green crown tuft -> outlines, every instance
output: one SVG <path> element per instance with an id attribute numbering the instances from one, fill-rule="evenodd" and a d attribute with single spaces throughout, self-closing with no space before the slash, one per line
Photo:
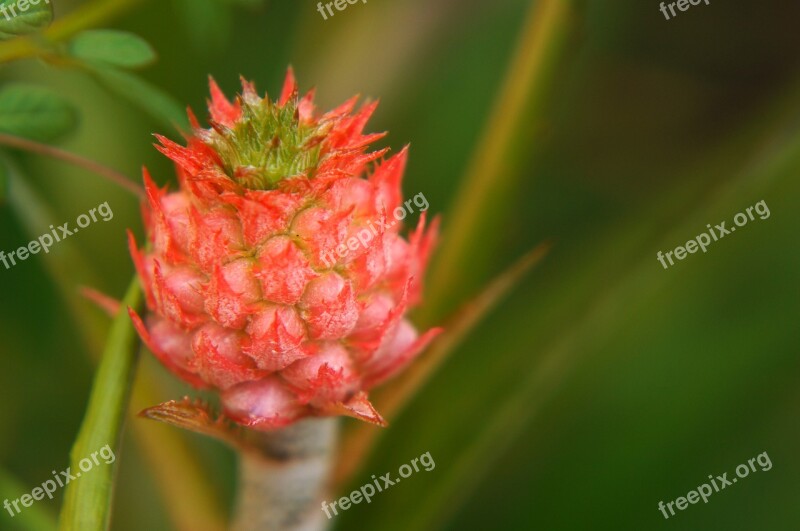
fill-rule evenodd
<path id="1" fill-rule="evenodd" d="M 267 98 L 240 98 L 242 116 L 231 128 L 215 122 L 205 140 L 220 155 L 225 173 L 232 179 L 246 188 L 262 190 L 275 188 L 281 180 L 292 177 L 312 178 L 321 160 L 322 143 L 330 126 L 320 122 L 300 123 L 297 96 L 291 98 L 281 107 Z"/>

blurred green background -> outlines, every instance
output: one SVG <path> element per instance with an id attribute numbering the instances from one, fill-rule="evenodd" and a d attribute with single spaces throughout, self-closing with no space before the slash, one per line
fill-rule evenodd
<path id="1" fill-rule="evenodd" d="M 786 2 L 711 1 L 665 21 L 656 1 L 574 2 L 540 102 L 515 135 L 515 158 L 500 170 L 507 187 L 468 240 L 470 259 L 459 263 L 458 286 L 440 306 L 453 310 L 525 252 L 548 238 L 555 242 L 552 252 L 474 332 L 386 432 L 353 488 L 430 451 L 436 470 L 417 474 L 335 519 L 336 530 L 486 530 L 799 529 L 800 295 L 800 60 L 799 5 Z M 383 143 L 395 150 L 412 143 L 404 193 L 423 192 L 446 226 L 473 154 L 487 138 L 485 128 L 531 5 L 527 0 L 369 0 L 323 20 L 312 0 L 228 3 L 143 1 L 105 25 L 142 35 L 158 51 L 159 61 L 140 74 L 203 117 L 209 73 L 231 95 L 241 74 L 276 96 L 287 65 L 293 64 L 302 90 L 316 86 L 319 108 L 329 108 L 356 93 L 382 101 L 369 129 L 391 131 Z M 102 313 L 74 296 L 83 283 L 120 298 L 133 271 L 126 247 L 125 228 L 142 237 L 137 203 L 130 196 L 85 171 L 36 156 L 5 151 L 23 177 L 0 206 L 0 248 L 6 252 L 107 200 L 115 216 L 8 270 L 0 269 L 0 464 L 19 484 L 18 497 L 64 468 L 85 408 L 97 354 L 77 326 L 82 318 L 105 324 Z M 102 162 L 138 180 L 143 164 L 159 183 L 175 182 L 171 164 L 152 147 L 153 131 L 179 136 L 75 70 L 22 60 L 0 68 L 1 82 L 26 81 L 54 88 L 81 109 L 80 127 L 57 145 Z M 121 456 L 113 530 L 174 530 L 145 453 L 128 432 Z M 656 504 L 674 499 L 766 450 L 774 465 L 665 521 Z M 655 253 L 670 250 L 763 199 L 772 216 L 756 221 L 665 271 Z M 207 464 L 222 506 L 230 509 L 235 479 L 235 458 L 226 446 L 189 434 L 189 445 Z M 145 355 L 141 362 L 157 371 L 164 385 L 162 401 L 190 392 Z M 56 515 L 60 501 L 40 501 L 35 507 Z M 82 3 L 56 1 L 57 18 Z M 16 529 L 19 523 L 2 513 L 0 529 Z M 130 414 L 127 424 L 152 423 Z M 48 209 L 32 212 L 32 197 Z"/>

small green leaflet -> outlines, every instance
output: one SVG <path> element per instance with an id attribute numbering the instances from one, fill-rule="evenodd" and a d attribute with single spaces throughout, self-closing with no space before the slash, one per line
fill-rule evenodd
<path id="1" fill-rule="evenodd" d="M 87 30 L 80 33 L 71 40 L 68 46 L 68 53 L 76 58 L 91 62 L 98 62 L 113 66 L 125 68 L 136 68 L 148 65 L 156 59 L 156 54 L 152 47 L 143 39 L 135 34 L 113 30 L 101 29 L 99 30 Z"/>
<path id="2" fill-rule="evenodd" d="M 53 11 L 52 0 L 28 0 L 22 2 L 23 10 L 19 4 L 20 0 L 0 0 L 0 41 L 35 32 L 47 26 L 53 20 Z"/>
<path id="3" fill-rule="evenodd" d="M 77 113 L 72 105 L 55 92 L 48 89 L 32 85 L 15 83 L 6 85 L 0 88 L 0 132 L 39 141 L 49 141 L 71 130 L 77 125 Z"/>

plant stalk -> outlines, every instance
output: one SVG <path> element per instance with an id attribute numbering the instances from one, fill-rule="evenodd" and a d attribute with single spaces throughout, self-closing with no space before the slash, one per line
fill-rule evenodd
<path id="1" fill-rule="evenodd" d="M 322 531 L 328 528 L 329 520 L 322 508 L 322 503 L 333 466 L 338 429 L 338 418 L 307 419 L 276 432 L 251 432 L 251 442 L 259 447 L 259 452 L 242 452 L 239 467 L 240 471 L 237 506 L 233 531 Z"/>
<path id="2" fill-rule="evenodd" d="M 58 159 L 82 168 L 94 173 L 119 186 L 140 198 L 144 198 L 144 189 L 139 185 L 131 181 L 124 175 L 95 161 L 61 149 L 28 139 L 0 132 L 0 144 L 33 153 Z"/>

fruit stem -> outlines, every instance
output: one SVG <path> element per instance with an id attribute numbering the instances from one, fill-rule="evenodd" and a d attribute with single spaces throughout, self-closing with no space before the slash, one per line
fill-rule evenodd
<path id="1" fill-rule="evenodd" d="M 321 508 L 324 494 L 328 485 L 338 432 L 338 418 L 307 419 L 276 432 L 250 432 L 251 441 L 257 445 L 261 452 L 242 452 L 240 456 L 238 498 L 233 531 L 257 531 L 267 529 L 274 531 L 321 531 L 328 528 L 329 520 Z"/>

